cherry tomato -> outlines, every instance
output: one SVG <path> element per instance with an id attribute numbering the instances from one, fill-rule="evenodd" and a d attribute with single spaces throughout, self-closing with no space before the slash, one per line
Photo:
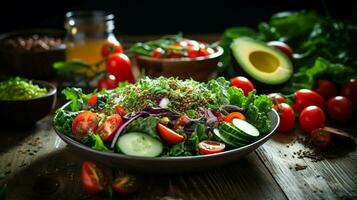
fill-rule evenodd
<path id="1" fill-rule="evenodd" d="M 127 114 L 126 110 L 120 105 L 119 104 L 115 106 L 115 113 L 118 114 L 123 117 L 124 116 Z"/>
<path id="2" fill-rule="evenodd" d="M 185 114 L 183 115 L 182 116 L 178 118 L 174 124 L 173 129 L 176 130 L 179 126 L 183 126 L 190 122 L 191 121 L 193 121 Z"/>
<path id="3" fill-rule="evenodd" d="M 270 41 L 272 42 L 268 42 L 268 45 L 273 47 L 279 50 L 285 54 L 291 59 L 293 59 L 293 52 L 291 48 L 285 43 L 278 41 Z"/>
<path id="4" fill-rule="evenodd" d="M 353 114 L 353 106 L 352 101 L 345 97 L 341 96 L 337 96 L 333 98 L 331 98 L 328 102 L 328 113 L 330 118 L 339 122 L 346 122 L 352 118 Z"/>
<path id="5" fill-rule="evenodd" d="M 94 94 L 89 97 L 87 105 L 90 107 L 94 106 L 97 102 L 98 100 L 98 96 L 95 94 Z"/>
<path id="6" fill-rule="evenodd" d="M 165 53 L 164 49 L 163 49 L 159 47 L 157 49 L 156 47 L 153 51 L 152 57 L 156 58 L 160 58 L 163 57 L 163 56 Z"/>
<path id="7" fill-rule="evenodd" d="M 315 92 L 307 89 L 301 89 L 297 91 L 296 91 L 294 95 L 294 102 L 293 107 L 294 111 L 298 112 L 298 113 L 308 106 L 313 105 L 315 105 L 323 109 L 325 108 L 325 102 L 322 96 Z"/>
<path id="8" fill-rule="evenodd" d="M 134 83 L 134 77 L 131 68 L 131 63 L 129 59 L 125 54 L 121 53 L 114 53 L 109 56 L 107 62 L 106 61 L 107 68 L 107 72 L 115 76 L 118 82 L 127 81 L 130 83 Z"/>
<path id="9" fill-rule="evenodd" d="M 221 143 L 222 142 L 207 140 L 203 140 L 205 141 L 201 141 L 198 146 L 199 150 L 200 153 L 205 155 L 208 154 L 213 154 L 221 152 L 223 152 L 225 148 L 225 144 Z"/>
<path id="10" fill-rule="evenodd" d="M 232 78 L 230 81 L 232 86 L 239 88 L 243 90 L 245 96 L 248 96 L 249 92 L 250 92 L 255 89 L 254 88 L 253 84 L 246 78 L 241 76 L 239 76 Z"/>
<path id="11" fill-rule="evenodd" d="M 338 93 L 337 87 L 336 87 L 334 83 L 328 80 L 318 80 L 315 89 L 314 87 L 314 91 L 321 95 L 325 100 L 328 100 L 333 97 L 337 95 Z"/>
<path id="12" fill-rule="evenodd" d="M 171 144 L 176 144 L 181 142 L 185 139 L 183 135 L 178 134 L 172 130 L 168 128 L 160 123 L 157 124 L 158 131 L 161 137 L 167 142 Z"/>
<path id="13" fill-rule="evenodd" d="M 292 131 L 294 127 L 295 121 L 295 115 L 294 111 L 289 104 L 284 103 L 280 103 L 280 104 L 274 106 L 274 108 L 279 114 L 280 119 L 280 123 L 278 129 L 279 132 L 283 133 Z"/>
<path id="14" fill-rule="evenodd" d="M 116 178 L 112 185 L 113 190 L 117 193 L 124 196 L 132 194 L 138 190 L 139 186 L 139 185 L 138 181 L 136 177 L 132 175 L 121 175 L 117 177 Z"/>
<path id="15" fill-rule="evenodd" d="M 123 48 L 121 44 L 119 42 L 115 44 L 111 42 L 107 42 L 103 44 L 101 48 L 101 53 L 102 57 L 108 57 L 110 54 L 115 53 L 121 53 L 123 52 Z"/>
<path id="16" fill-rule="evenodd" d="M 311 133 L 311 131 L 315 130 L 315 129 L 324 127 L 325 123 L 325 115 L 322 109 L 316 106 L 307 106 L 301 113 L 299 119 L 299 123 L 301 128 L 305 131 Z"/>
<path id="17" fill-rule="evenodd" d="M 233 112 L 231 113 L 230 113 L 223 119 L 225 122 L 232 123 L 232 120 L 236 118 L 240 119 L 245 121 L 246 119 L 246 118 L 242 113 L 238 112 Z"/>
<path id="18" fill-rule="evenodd" d="M 317 146 L 322 147 L 326 147 L 330 145 L 331 145 L 331 133 L 327 131 L 325 131 L 321 128 L 320 128 L 313 130 L 311 133 L 311 141 Z"/>
<path id="19" fill-rule="evenodd" d="M 75 137 L 79 140 L 81 140 L 86 137 L 89 131 L 93 131 L 94 132 L 96 131 L 98 126 L 99 118 L 97 114 L 90 111 L 84 111 L 77 115 L 72 122 L 72 132 Z"/>
<path id="20" fill-rule="evenodd" d="M 106 118 L 106 120 L 102 123 L 101 124 L 98 129 L 97 132 L 104 142 L 111 142 L 113 139 L 117 131 L 123 123 L 123 121 L 120 115 L 118 114 L 113 114 Z"/>
<path id="21" fill-rule="evenodd" d="M 344 96 L 348 98 L 352 101 L 354 105 L 357 105 L 357 80 L 353 79 L 350 79 L 349 81 L 344 84 L 343 85 L 341 89 L 341 96 Z"/>
<path id="22" fill-rule="evenodd" d="M 272 93 L 267 96 L 270 98 L 271 98 L 274 105 L 278 102 L 278 104 L 282 103 L 286 103 L 286 102 L 285 98 L 278 93 Z"/>
<path id="23" fill-rule="evenodd" d="M 88 193 L 94 195 L 96 195 L 102 192 L 107 184 L 107 181 L 101 169 L 97 167 L 94 163 L 88 161 L 84 161 L 82 164 L 81 175 L 81 181 L 83 190 Z"/>
<path id="24" fill-rule="evenodd" d="M 199 47 L 195 46 L 189 46 L 187 47 L 188 57 L 191 58 L 195 58 L 201 56 L 200 54 L 200 50 Z"/>
<path id="25" fill-rule="evenodd" d="M 110 74 L 111 75 L 106 76 L 106 78 L 104 78 L 98 81 L 98 87 L 97 85 L 98 90 L 106 89 L 108 90 L 113 89 L 117 87 L 118 87 L 118 82 L 115 76 Z"/>

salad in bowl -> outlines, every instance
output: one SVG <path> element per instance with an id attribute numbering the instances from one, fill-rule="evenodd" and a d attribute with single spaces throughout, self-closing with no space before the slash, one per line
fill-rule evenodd
<path id="1" fill-rule="evenodd" d="M 57 132 L 66 136 L 96 151 L 142 157 L 173 157 L 198 156 L 204 154 L 216 154 L 249 145 L 266 136 L 271 130 L 271 123 L 269 115 L 273 106 L 271 99 L 265 95 L 257 95 L 255 89 L 246 96 L 242 90 L 235 87 L 231 87 L 228 81 L 221 77 L 205 83 L 198 82 L 191 79 L 183 80 L 161 77 L 154 79 L 146 77 L 134 84 L 121 83 L 115 90 L 103 90 L 86 95 L 78 88 L 68 88 L 62 91 L 69 101 L 66 105 L 57 110 L 54 120 L 54 126 Z"/>

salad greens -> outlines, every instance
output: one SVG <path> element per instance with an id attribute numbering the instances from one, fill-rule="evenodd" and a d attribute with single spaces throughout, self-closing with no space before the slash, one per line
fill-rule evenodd
<path id="1" fill-rule="evenodd" d="M 0 99 L 3 100 L 23 100 L 30 99 L 38 97 L 43 96 L 48 92 L 46 88 L 42 88 L 35 84 L 33 84 L 31 80 L 24 79 L 19 77 L 14 77 L 16 78 L 11 78 L 6 81 L 2 82 L 0 82 Z"/>
<path id="2" fill-rule="evenodd" d="M 203 140 L 218 141 L 226 141 L 215 136 L 213 130 L 219 127 L 223 121 L 226 114 L 232 113 L 223 106 L 227 105 L 236 108 L 246 116 L 247 122 L 256 127 L 262 137 L 270 131 L 270 122 L 269 113 L 273 106 L 270 98 L 265 95 L 256 95 L 255 89 L 245 97 L 242 90 L 231 86 L 228 81 L 222 77 L 203 83 L 192 80 L 180 80 L 176 78 L 167 78 L 161 77 L 154 79 L 146 77 L 134 84 L 122 84 L 114 90 L 103 90 L 89 95 L 83 94 L 82 90 L 77 88 L 67 88 L 62 93 L 71 101 L 67 107 L 57 110 L 54 120 L 54 126 L 59 132 L 78 140 L 84 144 L 99 151 L 130 152 L 135 150 L 143 152 L 143 148 L 150 150 L 152 144 L 163 144 L 160 156 L 191 156 L 200 154 L 199 145 Z M 109 141 L 103 137 L 103 130 L 108 131 L 113 124 L 102 127 L 110 118 L 113 122 L 118 105 L 125 113 L 121 115 L 124 121 L 119 129 L 115 129 L 113 139 Z M 128 134 L 127 140 L 135 143 L 140 141 L 140 147 L 130 144 L 125 144 L 125 147 L 114 145 L 120 140 L 121 136 Z M 181 136 L 184 140 L 174 143 L 170 142 L 162 135 L 167 133 Z M 83 140 L 76 137 L 76 131 L 81 131 L 89 127 L 98 127 L 89 130 Z M 89 97 L 95 95 L 98 99 L 96 103 L 89 106 Z M 227 142 L 228 148 L 242 146 L 244 143 L 234 143 L 233 147 Z M 233 137 L 240 137 L 233 134 L 243 134 L 237 129 L 232 129 Z M 159 123 L 163 125 L 166 133 L 162 133 L 157 127 Z M 133 148 L 136 146 L 134 150 L 122 151 L 126 148 Z M 79 120 L 88 120 L 77 123 L 72 123 Z M 82 113 L 88 114 L 83 118 Z M 158 152 L 157 147 L 153 151 Z"/>
<path id="3" fill-rule="evenodd" d="M 351 74 L 345 77 L 339 76 L 336 83 L 340 83 L 345 81 L 352 77 L 357 79 L 357 52 L 353 49 L 357 44 L 357 39 L 355 36 L 357 33 L 357 25 L 320 16 L 313 12 L 300 11 L 302 12 L 282 12 L 273 15 L 268 22 L 261 22 L 258 26 L 258 31 L 244 27 L 238 27 L 230 28 L 225 31 L 219 44 L 225 49 L 225 54 L 221 57 L 222 65 L 219 69 L 220 75 L 230 78 L 235 74 L 229 53 L 230 51 L 230 45 L 233 40 L 239 37 L 246 36 L 251 37 L 254 39 L 266 42 L 273 41 L 281 41 L 287 43 L 294 50 L 294 64 L 297 72 L 282 92 L 290 93 L 299 88 L 311 88 L 320 74 L 329 74 L 329 71 L 334 71 L 334 74 Z M 319 75 L 303 75 L 307 73 L 316 73 L 313 71 L 319 71 Z M 308 80 L 308 84 L 303 84 L 302 78 Z M 329 67 L 324 66 L 329 65 Z"/>

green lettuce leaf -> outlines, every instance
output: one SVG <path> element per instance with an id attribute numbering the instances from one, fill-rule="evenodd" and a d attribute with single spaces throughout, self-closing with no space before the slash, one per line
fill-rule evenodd
<path id="1" fill-rule="evenodd" d="M 95 150 L 107 152 L 111 152 L 111 150 L 106 147 L 103 142 L 100 136 L 90 131 L 86 138 L 84 138 L 83 143 L 88 146 Z"/>

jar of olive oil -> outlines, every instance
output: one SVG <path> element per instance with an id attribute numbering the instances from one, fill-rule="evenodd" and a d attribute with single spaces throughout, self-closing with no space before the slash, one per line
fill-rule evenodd
<path id="1" fill-rule="evenodd" d="M 113 33 L 114 27 L 114 15 L 110 13 L 103 11 L 75 11 L 66 13 L 65 27 L 66 31 L 65 43 L 67 48 L 66 49 L 66 60 L 78 60 L 83 62 L 89 64 L 93 65 L 97 63 L 102 59 L 101 52 L 101 48 L 104 43 L 109 42 L 118 45 L 120 44 Z M 106 65 L 102 64 L 93 70 L 83 70 L 80 72 L 90 77 L 95 75 L 95 71 L 103 71 Z"/>

